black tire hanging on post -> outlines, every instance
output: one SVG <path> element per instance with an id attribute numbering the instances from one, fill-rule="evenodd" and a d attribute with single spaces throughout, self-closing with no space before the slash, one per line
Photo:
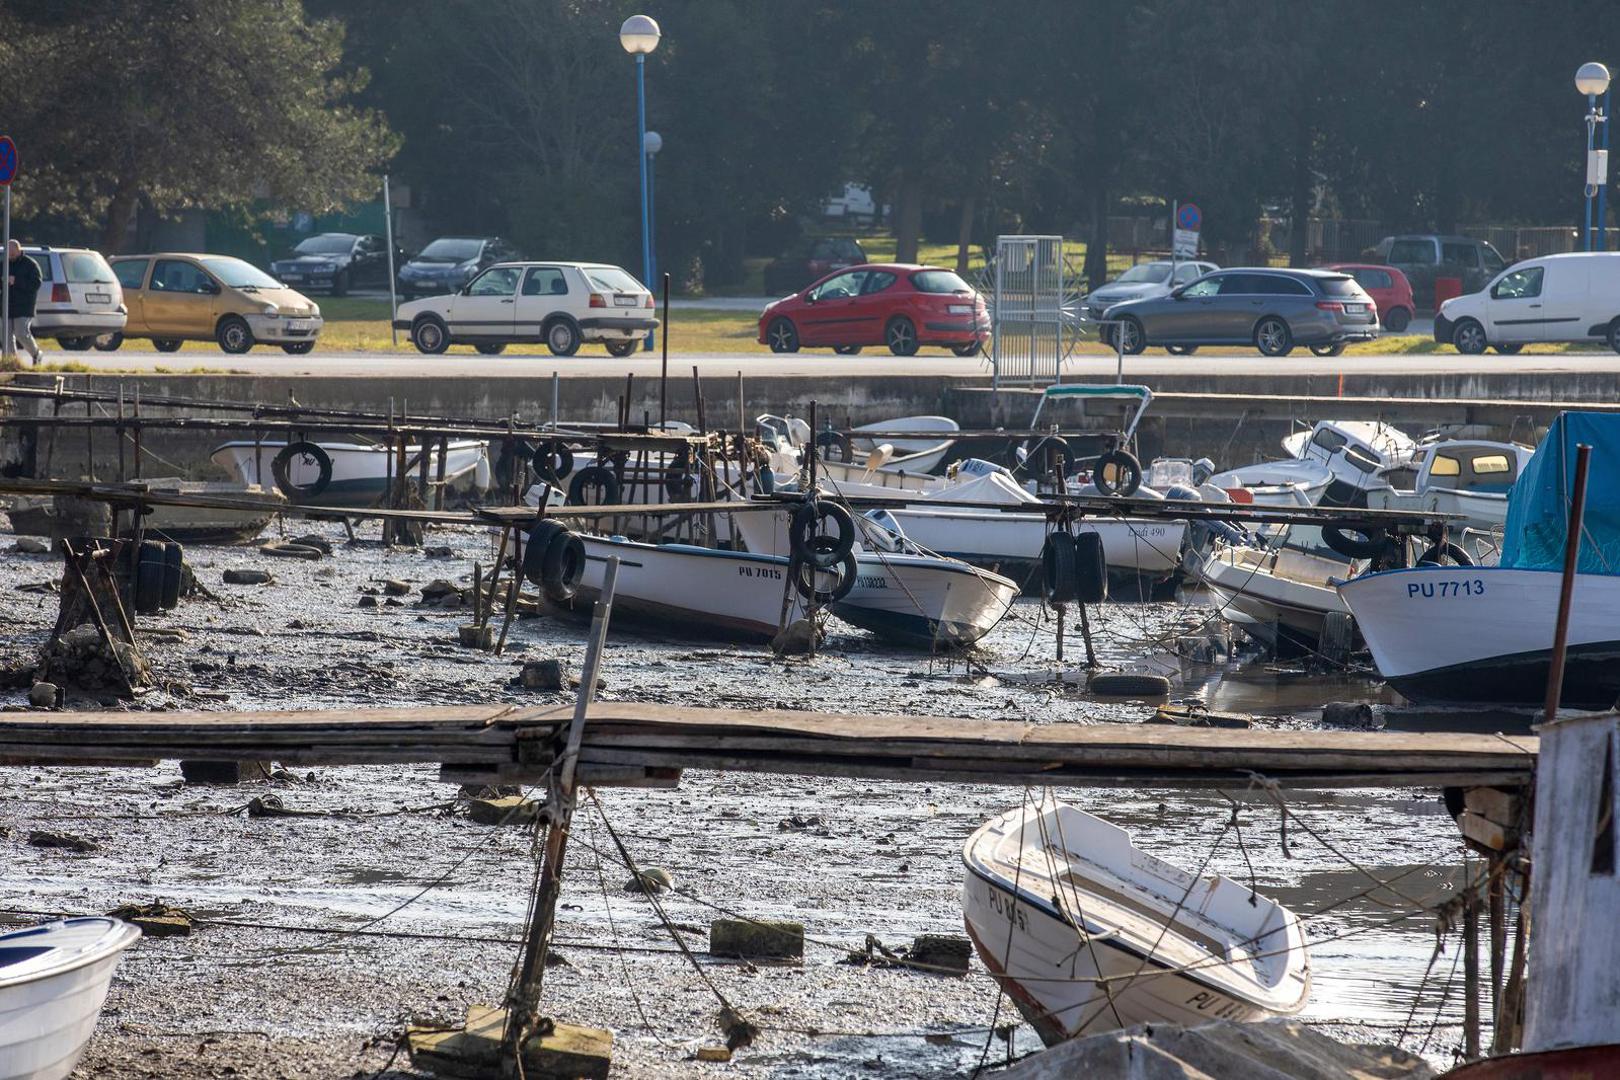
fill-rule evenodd
<path id="1" fill-rule="evenodd" d="M 1373 558 L 1382 553 L 1386 545 L 1387 534 L 1383 528 L 1374 526 L 1364 530 L 1335 525 L 1324 525 L 1321 530 L 1323 541 L 1330 549 L 1350 559 Z"/>
<path id="2" fill-rule="evenodd" d="M 543 593 L 554 603 L 566 603 L 574 599 L 586 565 L 586 551 L 582 540 L 572 532 L 565 529 L 552 538 L 545 552 L 541 570 Z"/>
<path id="3" fill-rule="evenodd" d="M 855 525 L 850 512 L 839 503 L 818 500 L 805 502 L 794 511 L 790 524 L 790 551 L 794 559 L 813 564 L 822 569 L 829 569 L 844 559 L 852 550 L 855 539 Z M 822 521 L 832 521 L 837 527 L 836 539 L 823 531 Z"/>
<path id="4" fill-rule="evenodd" d="M 841 433 L 833 430 L 824 430 L 815 437 L 817 452 L 823 460 L 847 463 L 852 460 L 853 455 L 850 439 Z M 837 451 L 836 457 L 832 452 L 835 447 Z"/>
<path id="5" fill-rule="evenodd" d="M 1082 532 L 1072 537 L 1074 557 L 1075 589 L 1077 601 L 1084 604 L 1102 603 L 1108 599 L 1106 560 L 1101 535 L 1096 532 Z"/>
<path id="6" fill-rule="evenodd" d="M 620 499 L 621 489 L 619 481 L 613 470 L 603 465 L 594 465 L 580 470 L 574 474 L 568 490 L 568 504 L 573 505 L 617 505 Z M 602 498 L 598 501 L 587 502 L 585 496 L 586 488 L 593 488 Z"/>
<path id="7" fill-rule="evenodd" d="M 814 546 L 821 549 L 818 554 L 833 560 L 827 565 L 819 565 L 813 561 L 795 558 L 791 560 L 789 570 L 796 590 L 803 599 L 820 605 L 833 603 L 843 599 L 854 587 L 858 574 L 858 563 L 852 550 L 847 551 L 841 556 L 835 558 L 832 554 L 834 543 L 826 537 L 818 537 Z M 816 589 L 816 574 L 835 570 L 839 571 L 837 582 L 831 589 Z"/>
<path id="8" fill-rule="evenodd" d="M 544 568 L 550 547 L 556 538 L 569 532 L 567 528 L 555 519 L 541 519 L 532 527 L 524 544 L 521 561 L 521 570 L 525 578 L 540 588 L 545 586 Z"/>
<path id="9" fill-rule="evenodd" d="M 1046 601 L 1054 605 L 1072 603 L 1077 599 L 1078 591 L 1073 538 L 1067 532 L 1052 532 L 1047 535 L 1042 549 L 1043 587 Z"/>
<path id="10" fill-rule="evenodd" d="M 1029 476 L 1044 476 L 1046 462 L 1054 448 L 1062 460 L 1062 475 L 1066 477 L 1075 470 L 1075 456 L 1067 440 L 1058 435 L 1030 436 L 1024 443 L 1025 457 L 1018 467 L 1019 473 Z"/>
<path id="11" fill-rule="evenodd" d="M 1432 545 L 1418 560 L 1420 565 L 1441 565 L 1443 559 L 1450 559 L 1452 563 L 1459 566 L 1470 567 L 1476 565 L 1474 560 L 1461 546 L 1449 541 L 1444 541 Z"/>
<path id="12" fill-rule="evenodd" d="M 165 546 L 162 541 L 146 540 L 140 544 L 136 557 L 132 585 L 132 595 L 135 611 L 143 615 L 153 614 L 161 610 L 166 561 Z"/>
<path id="13" fill-rule="evenodd" d="M 674 502 L 692 501 L 696 488 L 696 478 L 681 465 L 673 465 L 664 472 L 662 486 L 669 499 Z"/>
<path id="14" fill-rule="evenodd" d="M 278 452 L 272 460 L 271 469 L 277 488 L 290 499 L 296 501 L 300 498 L 311 499 L 318 497 L 329 487 L 333 476 L 333 464 L 329 455 L 320 445 L 304 440 L 289 443 Z M 315 461 L 319 475 L 314 483 L 300 486 L 292 482 L 288 467 L 295 455 Z"/>
<path id="15" fill-rule="evenodd" d="M 165 569 L 161 592 L 160 607 L 165 610 L 171 610 L 177 607 L 181 596 L 184 574 L 184 556 L 182 544 L 171 542 L 165 545 L 164 564 Z"/>
<path id="16" fill-rule="evenodd" d="M 574 461 L 572 450 L 560 440 L 544 440 L 535 445 L 530 456 L 531 465 L 538 475 L 556 484 L 573 471 Z"/>
<path id="17" fill-rule="evenodd" d="M 1118 449 L 1099 455 L 1093 473 L 1093 484 L 1105 495 L 1131 496 L 1140 488 L 1143 477 L 1142 466 L 1138 459 L 1127 451 Z M 1111 466 L 1121 474 L 1117 480 L 1109 479 L 1106 470 Z"/>

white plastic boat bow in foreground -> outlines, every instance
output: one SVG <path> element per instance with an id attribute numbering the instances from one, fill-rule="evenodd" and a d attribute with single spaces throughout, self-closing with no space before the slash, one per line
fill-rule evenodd
<path id="1" fill-rule="evenodd" d="M 139 929 L 115 919 L 100 916 L 58 921 L 0 935 L 0 1080 L 61 1080 L 72 1073 L 93 1032 L 121 953 L 140 937 Z"/>

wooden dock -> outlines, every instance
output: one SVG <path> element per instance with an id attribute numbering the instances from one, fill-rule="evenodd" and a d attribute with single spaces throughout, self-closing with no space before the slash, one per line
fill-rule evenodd
<path id="1" fill-rule="evenodd" d="M 1535 737 L 1488 734 L 1204 729 L 1158 724 L 1039 724 L 923 716 L 844 715 L 794 711 L 747 711 L 599 701 L 590 707 L 581 753 L 582 783 L 602 785 L 670 786 L 685 768 L 909 781 L 1094 786 L 1246 786 L 1258 776 L 1286 787 L 1521 787 L 1531 780 L 1539 746 Z M 573 707 L 472 706 L 253 712 L 0 712 L 0 764 L 142 765 L 161 760 L 270 760 L 301 765 L 437 763 L 445 780 L 512 783 L 538 781 L 556 758 Z"/>

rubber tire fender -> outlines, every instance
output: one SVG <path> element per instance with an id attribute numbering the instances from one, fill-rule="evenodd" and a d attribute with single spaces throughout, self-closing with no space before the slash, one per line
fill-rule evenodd
<path id="1" fill-rule="evenodd" d="M 615 505 L 619 503 L 621 494 L 621 485 L 613 470 L 603 465 L 598 464 L 580 470 L 574 473 L 568 489 L 568 504 L 573 505 Z M 585 491 L 586 487 L 596 487 L 606 500 L 600 503 L 585 503 Z"/>
<path id="2" fill-rule="evenodd" d="M 814 564 L 818 569 L 830 569 L 841 561 L 852 551 L 856 535 L 853 517 L 847 509 L 840 504 L 830 501 L 816 500 L 803 503 L 794 511 L 790 523 L 790 552 L 795 560 Z M 836 540 L 822 530 L 822 521 L 832 521 L 838 528 Z"/>
<path id="3" fill-rule="evenodd" d="M 131 597 L 136 614 L 149 615 L 160 611 L 166 568 L 164 542 L 144 539 L 134 553 L 134 564 L 131 582 Z"/>
<path id="4" fill-rule="evenodd" d="M 1076 598 L 1082 604 L 1094 604 L 1106 601 L 1108 596 L 1106 560 L 1101 535 L 1095 532 L 1082 532 L 1072 537 L 1074 563 Z"/>
<path id="5" fill-rule="evenodd" d="M 1067 476 L 1075 471 L 1075 456 L 1067 440 L 1058 435 L 1030 436 L 1022 443 L 1026 453 L 1024 461 L 1019 463 L 1019 470 L 1025 475 L 1036 475 L 1029 470 L 1041 467 L 1052 447 L 1056 447 L 1062 460 L 1062 475 Z"/>
<path id="6" fill-rule="evenodd" d="M 1078 587 L 1073 537 L 1065 532 L 1052 532 L 1047 535 L 1042 548 L 1043 588 L 1046 601 L 1051 604 L 1065 604 L 1074 602 L 1078 595 Z"/>
<path id="7" fill-rule="evenodd" d="M 184 572 L 184 552 L 181 543 L 170 542 L 165 544 L 164 557 L 164 573 L 161 590 L 160 607 L 165 610 L 172 610 L 178 606 L 183 586 Z"/>
<path id="8" fill-rule="evenodd" d="M 557 483 L 572 472 L 575 464 L 572 450 L 560 440 L 544 440 L 535 445 L 531 455 L 531 463 L 536 473 Z"/>
<path id="9" fill-rule="evenodd" d="M 696 478 L 681 465 L 672 465 L 664 472 L 662 484 L 664 491 L 672 502 L 692 501 L 696 487 Z"/>
<path id="10" fill-rule="evenodd" d="M 1388 535 L 1382 527 L 1374 527 L 1365 531 L 1337 525 L 1324 525 L 1321 530 L 1323 541 L 1329 548 L 1347 558 L 1355 559 L 1374 558 L 1384 551 Z"/>
<path id="11" fill-rule="evenodd" d="M 313 499 L 324 493 L 332 481 L 333 465 L 329 455 L 320 445 L 304 440 L 289 443 L 278 452 L 272 460 L 271 469 L 277 488 L 290 499 L 296 501 L 300 498 Z M 317 463 L 318 477 L 314 483 L 303 487 L 294 484 L 290 479 L 288 467 L 294 455 L 312 458 Z"/>
<path id="12" fill-rule="evenodd" d="M 831 542 L 819 537 L 818 547 L 826 548 L 821 554 L 833 559 L 828 565 L 822 566 L 810 561 L 792 559 L 789 568 L 797 593 L 805 600 L 822 606 L 842 600 L 854 587 L 858 574 L 858 563 L 852 550 L 847 551 L 840 557 L 833 558 Z M 815 588 L 815 574 L 836 568 L 840 571 L 837 584 L 831 590 L 819 590 Z"/>
<path id="13" fill-rule="evenodd" d="M 1419 565 L 1441 565 L 1442 559 L 1449 558 L 1456 566 L 1471 567 L 1475 565 L 1474 559 L 1460 546 L 1449 541 L 1445 541 L 1431 546 L 1418 560 Z"/>
<path id="14" fill-rule="evenodd" d="M 587 558 L 585 546 L 579 536 L 565 529 L 552 538 L 545 552 L 541 571 L 543 592 L 553 603 L 564 604 L 573 600 L 583 576 Z"/>
<path id="15" fill-rule="evenodd" d="M 853 455 L 851 443 L 848 437 L 839 432 L 831 430 L 824 430 L 815 437 L 816 452 L 825 460 L 846 463 L 852 461 Z M 833 456 L 832 449 L 837 447 L 837 456 Z"/>
<path id="16" fill-rule="evenodd" d="M 1093 675 L 1087 683 L 1088 691 L 1095 694 L 1123 697 L 1167 697 L 1170 689 L 1169 680 L 1163 676 L 1114 672 Z"/>
<path id="17" fill-rule="evenodd" d="M 546 583 L 544 570 L 551 545 L 560 536 L 568 533 L 568 529 L 558 521 L 551 519 L 542 519 L 533 526 L 526 539 L 521 557 L 521 570 L 525 578 L 533 584 L 543 588 Z"/>
<path id="18" fill-rule="evenodd" d="M 1100 455 L 1093 470 L 1093 483 L 1104 495 L 1129 497 L 1137 492 L 1142 483 L 1143 471 L 1140 461 L 1132 454 L 1124 450 L 1113 450 Z M 1111 464 L 1123 474 L 1122 480 L 1117 483 L 1108 480 L 1104 471 Z"/>

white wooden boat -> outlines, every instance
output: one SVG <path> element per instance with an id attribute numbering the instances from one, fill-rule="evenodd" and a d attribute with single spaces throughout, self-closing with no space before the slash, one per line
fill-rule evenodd
<path id="1" fill-rule="evenodd" d="M 1500 530 L 1505 525 L 1510 489 L 1533 455 L 1533 449 L 1519 444 L 1472 440 L 1449 440 L 1419 447 L 1408 466 L 1399 467 L 1399 471 L 1416 470 L 1411 489 L 1385 484 L 1368 490 L 1368 506 L 1374 509 L 1430 511 L 1463 515 L 1466 527 L 1485 532 Z"/>
<path id="2" fill-rule="evenodd" d="M 948 417 L 933 415 L 918 415 L 858 426 L 853 432 L 918 432 L 917 438 L 895 437 L 887 435 L 864 438 L 858 435 L 851 439 L 852 448 L 864 456 L 860 462 L 880 471 L 930 474 L 955 445 L 955 434 L 961 429 L 956 421 Z"/>
<path id="3" fill-rule="evenodd" d="M 1295 525 L 1282 530 L 1265 548 L 1218 539 L 1192 568 L 1193 575 L 1209 589 L 1217 601 L 1221 615 L 1268 644 L 1315 650 L 1320 642 L 1327 614 L 1350 611 L 1332 582 L 1355 574 L 1362 564 L 1347 559 L 1321 544 L 1319 528 Z"/>
<path id="4" fill-rule="evenodd" d="M 1364 575 L 1339 584 L 1337 591 L 1353 614 L 1382 677 L 1406 698 L 1420 702 L 1482 702 L 1540 704 L 1544 699 L 1561 586 L 1560 571 L 1487 567 L 1426 566 Z M 1620 699 L 1620 576 L 1578 573 L 1572 603 L 1562 703 L 1575 707 L 1610 708 Z"/>
<path id="5" fill-rule="evenodd" d="M 105 916 L 56 921 L 0 935 L 0 1080 L 62 1080 L 71 1074 L 90 1040 L 121 954 L 141 936 L 138 928 Z"/>
<path id="6" fill-rule="evenodd" d="M 322 468 L 318 458 L 294 453 L 287 465 L 288 490 L 282 491 L 295 505 L 372 506 L 386 493 L 390 469 L 388 448 L 378 445 L 319 441 L 318 445 L 331 462 L 331 475 L 324 485 L 320 483 Z M 234 441 L 222 444 L 211 453 L 211 460 L 239 483 L 257 485 L 269 491 L 279 487 L 271 464 L 287 443 Z M 488 488 L 491 478 L 487 444 L 477 440 L 453 440 L 448 443 L 445 478 L 448 483 L 470 480 L 478 488 Z M 407 445 L 407 477 L 416 477 L 423 447 Z M 429 477 L 437 480 L 437 446 L 429 446 Z"/>
<path id="7" fill-rule="evenodd" d="M 250 542 L 260 535 L 278 511 L 270 509 L 241 510 L 207 507 L 153 505 L 144 521 L 145 529 L 165 539 L 183 543 L 206 544 L 237 544 Z M 152 491 L 196 495 L 240 497 L 283 504 L 289 502 L 279 490 L 227 481 L 193 481 L 175 477 L 142 480 Z"/>
<path id="8" fill-rule="evenodd" d="M 1199 878 L 1134 847 L 1124 829 L 1065 804 L 1047 799 L 1001 815 L 976 830 L 964 846 L 963 918 L 979 957 L 1049 1047 L 1077 1036 L 1144 1023 L 1195 1024 L 1212 1020 L 1257 1020 L 1296 1013 L 1304 1006 L 1310 990 L 1309 962 L 1299 922 L 1285 907 L 1223 877 Z"/>
<path id="9" fill-rule="evenodd" d="M 1361 493 L 1384 485 L 1377 472 L 1409 462 L 1418 445 L 1399 430 L 1385 423 L 1342 420 L 1319 421 L 1312 429 L 1291 434 L 1282 441 L 1289 458 L 1224 471 L 1210 476 L 1209 483 L 1227 490 L 1247 489 L 1255 503 L 1279 505 L 1315 505 L 1324 501 L 1337 505 L 1352 505 Z"/>

